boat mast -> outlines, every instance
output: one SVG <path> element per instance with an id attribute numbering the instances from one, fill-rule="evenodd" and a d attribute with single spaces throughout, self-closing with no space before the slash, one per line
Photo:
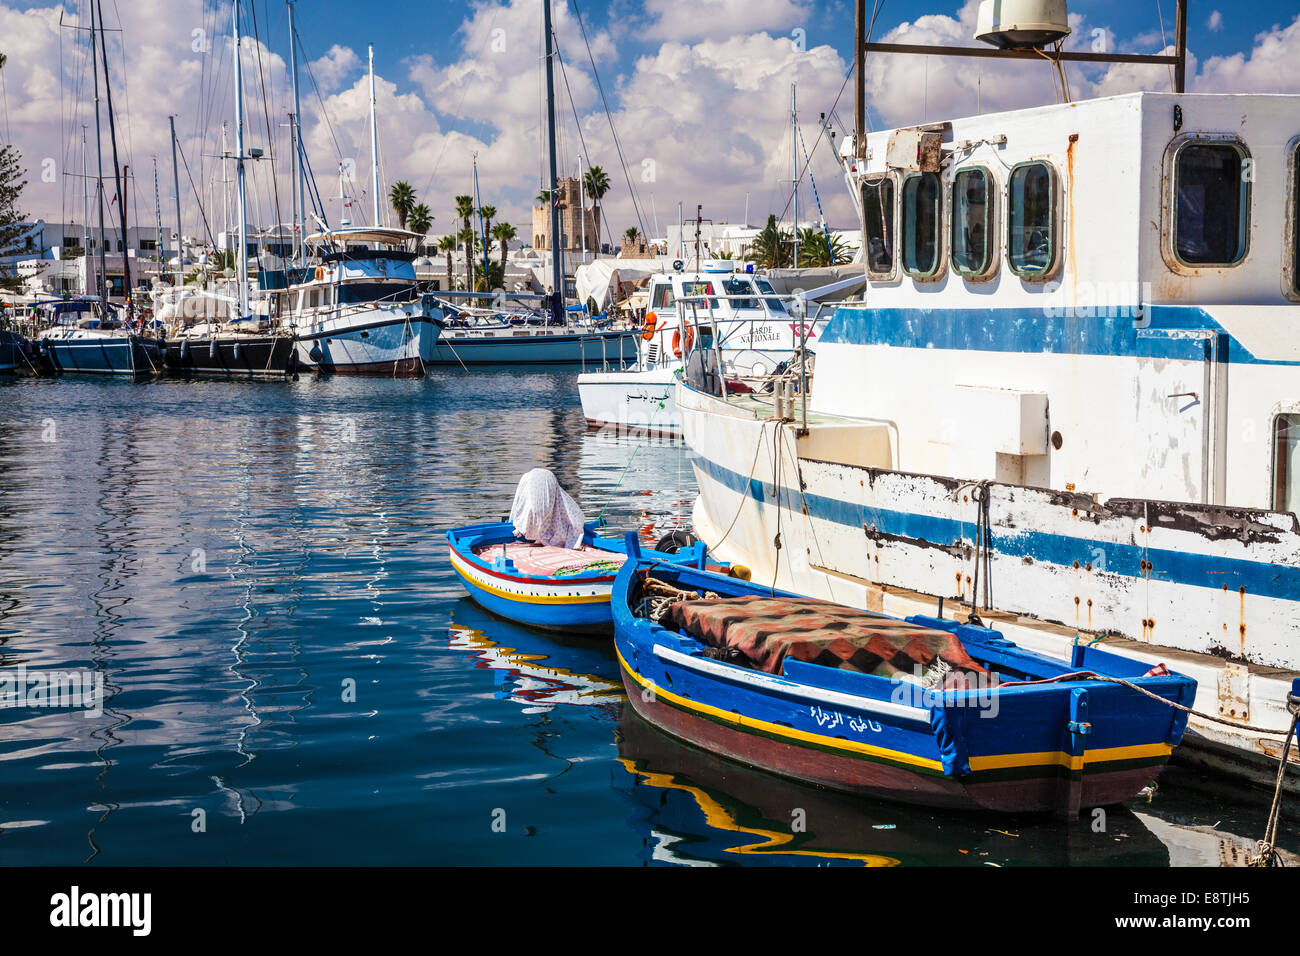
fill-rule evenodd
<path id="1" fill-rule="evenodd" d="M 134 322 L 134 304 L 131 287 L 131 280 L 128 251 L 127 215 L 126 208 L 126 177 L 120 164 L 116 136 L 115 120 L 108 65 L 106 43 L 106 36 L 103 23 L 102 5 L 100 0 L 95 0 L 99 16 L 100 48 L 104 69 L 104 85 L 113 155 L 114 173 L 119 209 L 119 220 L 121 232 L 123 279 L 123 288 L 128 326 Z"/>
<path id="2" fill-rule="evenodd" d="M 792 219 L 793 257 L 792 268 L 798 269 L 799 247 L 798 187 L 799 183 L 798 152 L 797 119 L 797 86 L 792 83 L 791 92 L 791 123 L 792 145 Z"/>
<path id="3" fill-rule="evenodd" d="M 83 124 L 82 150 L 83 206 L 83 221 L 82 240 L 83 252 L 92 282 L 97 279 L 94 269 L 94 258 L 89 249 L 90 215 L 89 182 L 87 158 L 86 125 Z M 90 295 L 94 285 L 85 285 L 82 291 L 84 295 Z"/>
<path id="4" fill-rule="evenodd" d="M 484 281 L 486 287 L 489 271 L 489 255 L 488 244 L 489 238 L 486 232 L 486 225 L 481 212 L 482 208 L 477 167 L 477 152 L 473 157 L 473 176 L 475 205 L 479 211 L 478 215 L 480 231 L 483 247 Z"/>
<path id="5" fill-rule="evenodd" d="M 370 107 L 370 130 L 372 154 L 373 223 L 377 228 L 382 225 L 380 217 L 379 172 L 378 144 L 376 114 L 376 101 L 373 56 L 373 44 L 369 48 L 369 85 Z"/>
<path id="6" fill-rule="evenodd" d="M 552 285 L 551 308 L 557 323 L 564 319 L 564 288 L 563 255 L 560 218 L 558 203 L 556 126 L 555 119 L 554 61 L 551 0 L 543 0 L 545 42 L 547 123 L 549 154 L 550 213 L 552 264 Z"/>
<path id="7" fill-rule="evenodd" d="M 155 202 L 156 232 L 160 265 L 159 272 L 160 276 L 166 271 L 165 250 L 162 233 L 161 209 L 156 154 L 153 158 L 153 175 L 155 194 Z"/>
<path id="8" fill-rule="evenodd" d="M 171 135 L 176 220 L 177 230 L 177 286 L 183 285 L 184 277 L 184 264 L 183 260 L 184 250 L 181 211 L 181 201 L 179 185 L 177 157 L 177 144 L 173 116 L 169 116 Z"/>
<path id="9" fill-rule="evenodd" d="M 294 0 L 287 0 L 289 29 L 291 74 L 294 105 L 294 111 L 290 123 L 294 149 L 294 154 L 292 167 L 295 211 L 294 216 L 294 262 L 300 265 L 305 259 L 305 231 L 303 227 L 306 217 L 304 190 L 304 176 L 301 164 L 300 120 L 301 114 L 299 87 L 296 32 L 294 22 Z"/>
<path id="10" fill-rule="evenodd" d="M 102 168 L 102 137 L 100 115 L 100 100 L 98 76 L 98 58 L 95 41 L 96 23 L 95 3 L 90 3 L 90 47 L 94 88 L 94 99 L 96 126 L 97 184 L 98 221 L 100 269 L 96 284 L 100 293 L 102 315 L 107 317 L 108 313 L 105 219 Z"/>
<path id="11" fill-rule="evenodd" d="M 238 318 L 243 319 L 248 315 L 247 238 L 244 128 L 241 55 L 240 20 L 240 0 L 233 0 L 234 13 L 233 30 L 234 45 L 233 49 L 235 96 L 238 231 L 238 244 L 236 264 L 240 313 Z"/>

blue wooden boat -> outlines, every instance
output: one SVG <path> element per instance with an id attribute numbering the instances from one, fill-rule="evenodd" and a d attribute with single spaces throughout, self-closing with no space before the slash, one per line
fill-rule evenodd
<path id="1" fill-rule="evenodd" d="M 1025 651 L 992 629 L 928 617 L 900 619 L 839 607 L 686 566 L 661 563 L 630 538 L 612 596 L 616 649 L 631 704 L 642 717 L 673 736 L 750 766 L 841 791 L 941 807 L 1075 815 L 1083 808 L 1114 804 L 1133 797 L 1156 776 L 1184 735 L 1187 714 L 1166 702 L 1192 706 L 1196 681 L 1092 647 L 1077 646 L 1069 663 Z M 833 665 L 884 638 L 906 636 L 908 653 L 934 645 L 963 656 L 992 679 L 978 682 L 950 670 L 949 683 L 929 687 L 899 675 Z M 761 670 L 753 646 L 718 642 L 720 621 L 730 628 L 761 600 L 771 617 L 785 653 L 775 671 Z M 801 629 L 795 614 L 834 617 L 833 627 Z M 839 626 L 871 639 L 854 647 L 840 648 Z M 679 623 L 694 618 L 710 624 L 700 635 Z"/>
<path id="2" fill-rule="evenodd" d="M 599 522 L 587 522 L 580 548 L 572 549 L 540 546 L 517 538 L 511 522 L 483 523 L 447 532 L 451 563 L 472 598 L 485 609 L 501 617 L 532 627 L 563 632 L 603 632 L 612 628 L 610 594 L 618 569 L 627 559 L 625 540 L 598 536 Z M 652 552 L 659 563 L 704 565 L 705 547 L 695 543 L 676 553 Z"/>

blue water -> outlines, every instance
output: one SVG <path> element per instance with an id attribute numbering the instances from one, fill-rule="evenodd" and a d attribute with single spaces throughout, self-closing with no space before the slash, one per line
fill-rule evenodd
<path id="1" fill-rule="evenodd" d="M 0 709 L 0 864 L 862 864 L 1168 863 L 1262 831 L 1267 802 L 1223 789 L 1187 771 L 1170 772 L 1153 798 L 1111 812 L 1100 834 L 1089 822 L 1001 821 L 855 801 L 750 771 L 667 740 L 626 709 L 609 641 L 537 635 L 488 616 L 465 598 L 445 558 L 444 529 L 508 513 L 516 479 L 531 467 L 550 467 L 592 516 L 604 509 L 612 527 L 652 535 L 688 525 L 695 482 L 682 444 L 617 439 L 585 432 L 572 373 L 447 370 L 420 381 L 329 379 L 270 384 L 18 380 L 0 383 L 0 669 L 86 669 L 103 676 L 108 701 L 99 716 L 67 708 Z M 1293 851 L 1300 841 L 1290 828 L 1280 842 Z"/>

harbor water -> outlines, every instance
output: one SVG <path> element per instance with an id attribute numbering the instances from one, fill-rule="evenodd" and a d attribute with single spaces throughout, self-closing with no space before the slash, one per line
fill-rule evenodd
<path id="1" fill-rule="evenodd" d="M 518 476 L 535 466 L 552 470 L 588 513 L 650 539 L 688 525 L 695 491 L 689 452 L 681 442 L 619 438 L 585 431 L 574 373 L 444 369 L 418 381 L 316 379 L 270 384 L 165 381 L 139 385 L 70 379 L 0 381 L 0 673 L 77 671 L 103 681 L 102 708 L 2 707 L 0 717 L 0 865 L 562 864 L 636 865 L 1152 865 L 1232 862 L 1263 829 L 1269 800 L 1175 766 L 1149 797 L 1071 821 L 962 815 L 852 799 L 760 773 L 676 743 L 631 714 L 609 639 L 541 635 L 493 618 L 468 601 L 446 557 L 445 530 L 507 515 Z M 1279 846 L 1300 851 L 1300 832 L 1285 822 Z"/>

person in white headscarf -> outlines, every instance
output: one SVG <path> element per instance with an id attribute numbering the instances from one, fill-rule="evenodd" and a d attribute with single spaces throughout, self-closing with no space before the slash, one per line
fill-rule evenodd
<path id="1" fill-rule="evenodd" d="M 539 468 L 526 473 L 519 481 L 510 516 L 516 537 L 538 544 L 571 549 L 579 548 L 583 541 L 585 518 L 580 507 L 563 489 L 554 475 L 548 470 Z"/>

